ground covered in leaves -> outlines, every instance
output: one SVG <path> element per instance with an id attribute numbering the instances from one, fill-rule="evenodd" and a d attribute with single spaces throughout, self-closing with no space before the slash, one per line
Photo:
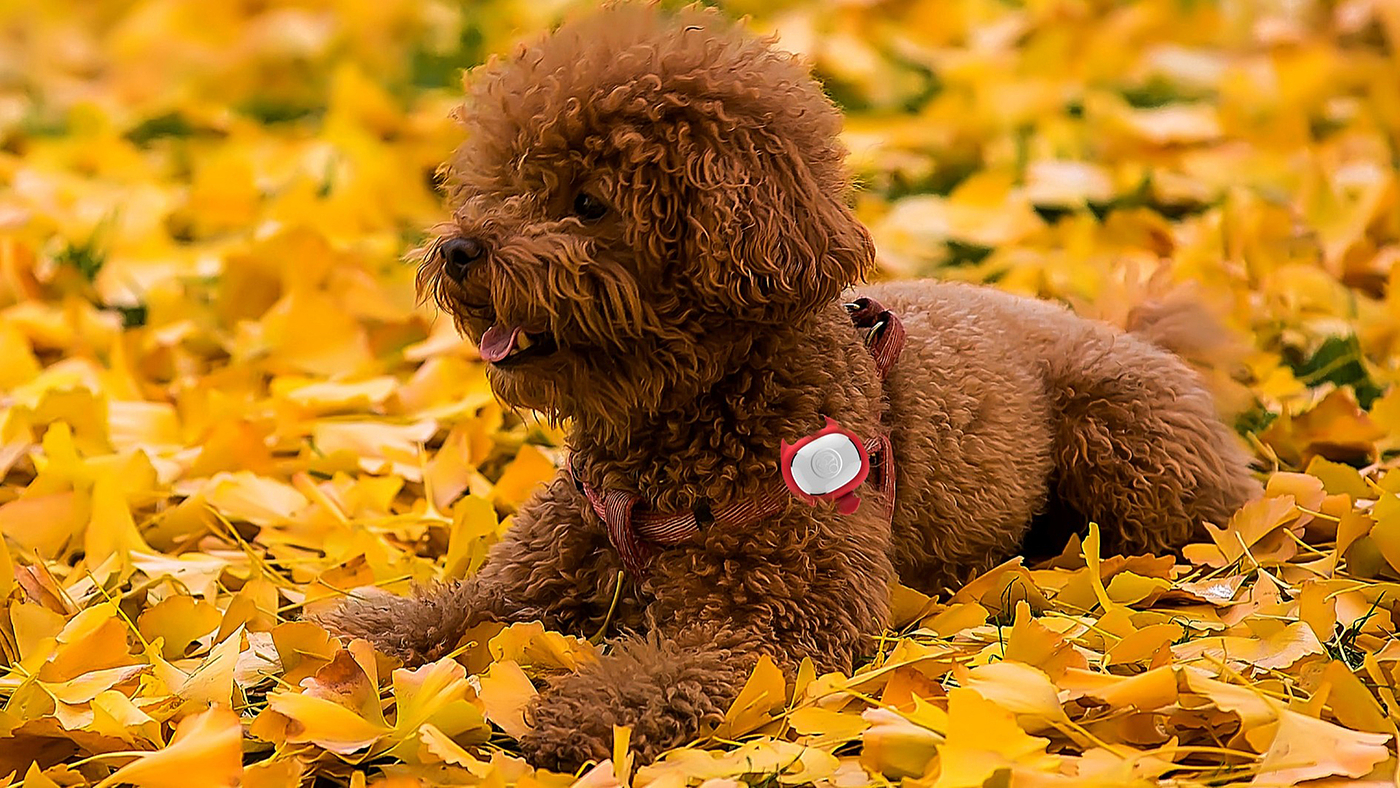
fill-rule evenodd
<path id="1" fill-rule="evenodd" d="M 452 658 L 411 671 L 298 619 L 359 585 L 406 591 L 412 583 L 474 572 L 517 506 L 559 462 L 559 433 L 494 404 L 475 353 L 415 300 L 402 254 L 440 214 L 432 173 L 453 145 L 457 71 L 547 25 L 560 8 L 531 0 L 305 0 L 48 0 L 0 7 L 0 785 L 566 785 L 580 776 L 535 772 L 512 752 L 539 677 L 592 660 L 604 646 L 523 626 L 484 628 Z M 847 134 L 887 276 L 944 275 L 1070 301 L 1089 314 L 1116 321 L 1150 289 L 1188 281 L 1228 319 L 1238 347 L 1209 373 L 1224 406 L 1257 453 L 1269 491 L 1183 558 L 1100 556 L 1095 533 L 1045 566 L 1006 564 L 945 600 L 898 592 L 896 628 L 855 676 L 783 676 L 763 663 L 719 730 L 649 766 L 633 768 L 620 729 L 616 757 L 581 774 L 585 785 L 922 785 L 1290 784 L 1310 780 L 1395 781 L 1400 652 L 1393 624 L 1400 598 L 1400 288 L 1393 284 L 1400 260 L 1400 6 L 1388 0 L 1266 2 L 1189 0 L 868 0 L 733 8 L 808 56 L 851 117 Z"/>

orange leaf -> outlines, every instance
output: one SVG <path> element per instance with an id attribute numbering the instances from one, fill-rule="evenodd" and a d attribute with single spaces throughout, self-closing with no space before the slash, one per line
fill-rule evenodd
<path id="1" fill-rule="evenodd" d="M 237 784 L 242 774 L 242 731 L 237 714 L 225 708 L 216 707 L 181 720 L 169 745 L 128 764 L 98 784 L 98 788 L 120 784 L 127 784 L 150 788 L 212 788 Z"/>

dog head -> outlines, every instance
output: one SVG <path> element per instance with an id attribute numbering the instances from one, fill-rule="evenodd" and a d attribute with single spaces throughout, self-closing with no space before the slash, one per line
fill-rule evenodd
<path id="1" fill-rule="evenodd" d="M 808 319 L 864 273 L 873 261 L 872 241 L 847 204 L 851 189 L 838 136 L 841 115 L 800 63 L 713 12 L 694 8 L 674 13 L 644 5 L 619 5 L 570 23 L 512 57 L 487 63 L 470 78 L 467 102 L 460 115 L 467 136 L 446 170 L 451 217 L 422 255 L 419 289 L 451 314 L 461 332 L 479 345 L 496 395 L 509 403 L 565 417 L 663 407 L 668 398 L 692 396 L 735 365 L 761 333 Z"/>

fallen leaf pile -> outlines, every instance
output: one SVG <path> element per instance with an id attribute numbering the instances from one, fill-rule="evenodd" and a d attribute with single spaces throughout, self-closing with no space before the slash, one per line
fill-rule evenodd
<path id="1" fill-rule="evenodd" d="M 807 57 L 850 118 L 845 136 L 864 187 L 858 210 L 877 236 L 886 276 L 939 275 L 1067 301 L 1085 313 L 1127 326 L 1148 296 L 1185 283 L 1231 327 L 1231 337 L 1203 337 L 1204 372 L 1259 460 L 1268 491 L 1182 558 L 1101 555 L 1097 530 L 1044 565 L 1009 562 L 942 600 L 897 589 L 893 628 L 854 675 L 784 675 L 764 661 L 717 730 L 647 766 L 634 763 L 620 728 L 613 758 L 570 776 L 533 770 L 514 749 L 542 674 L 584 665 L 608 647 L 526 625 L 481 627 L 453 657 L 412 670 L 300 619 L 358 587 L 405 593 L 413 584 L 474 573 L 520 503 L 560 462 L 560 432 L 494 402 L 475 352 L 415 299 L 405 253 L 443 213 L 433 173 L 454 145 L 459 71 L 549 26 L 568 2 L 397 0 L 47 0 L 0 7 L 0 786 L 617 785 L 1023 786 L 1394 781 L 1400 702 L 1400 387 L 1400 5 L 1392 0 L 1026 0 L 862 0 L 723 4 Z"/>

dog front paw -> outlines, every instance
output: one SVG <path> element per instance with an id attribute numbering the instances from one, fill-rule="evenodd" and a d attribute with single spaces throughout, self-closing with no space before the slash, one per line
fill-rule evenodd
<path id="1" fill-rule="evenodd" d="M 411 667 L 436 660 L 450 652 L 466 627 L 472 609 L 461 585 L 453 585 L 418 591 L 412 596 L 398 596 L 376 589 L 359 590 L 335 608 L 307 617 L 334 634 L 348 639 L 364 638 L 383 653 L 396 657 Z"/>
<path id="2" fill-rule="evenodd" d="M 597 674 L 570 677 L 535 700 L 529 714 L 535 726 L 520 738 L 520 747 L 527 760 L 535 766 L 561 772 L 571 772 L 590 762 L 599 762 L 612 756 L 616 725 L 632 728 L 631 746 L 640 763 L 650 762 L 660 751 L 654 744 L 656 736 L 647 734 L 658 722 L 655 709 L 645 709 L 640 705 L 620 703 L 616 692 Z"/>
<path id="3" fill-rule="evenodd" d="M 687 744 L 719 722 L 746 675 L 745 664 L 732 660 L 727 653 L 678 646 L 672 641 L 640 639 L 614 644 L 614 651 L 597 663 L 559 681 L 535 700 L 528 713 L 534 728 L 519 740 L 526 758 L 537 766 L 559 771 L 572 771 L 589 761 L 600 761 L 613 755 L 614 727 L 630 727 L 630 747 L 637 766 L 649 763 L 668 750 Z"/>
<path id="4" fill-rule="evenodd" d="M 607 713 L 605 709 L 597 709 L 593 715 L 576 715 L 571 704 L 555 695 L 543 695 L 530 707 L 535 726 L 519 738 L 519 745 L 523 755 L 534 766 L 558 772 L 572 772 L 590 761 L 597 762 L 612 756 L 613 730 L 611 724 L 606 724 L 599 718 Z"/>

